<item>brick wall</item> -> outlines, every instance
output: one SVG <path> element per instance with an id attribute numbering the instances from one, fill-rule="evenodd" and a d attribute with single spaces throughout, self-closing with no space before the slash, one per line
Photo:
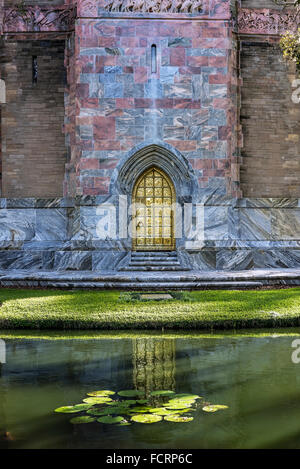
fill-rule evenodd
<path id="1" fill-rule="evenodd" d="M 282 60 L 281 53 L 278 46 L 265 43 L 242 43 L 241 65 L 243 78 L 241 120 L 243 128 L 244 142 L 244 147 L 242 151 L 243 161 L 241 168 L 241 188 L 245 197 L 300 197 L 300 144 L 299 140 L 300 128 L 300 105 L 292 102 L 291 98 L 293 90 L 291 84 L 295 76 L 293 67 L 288 65 Z"/>
<path id="2" fill-rule="evenodd" d="M 5 43 L 2 55 L 2 77 L 6 80 L 7 94 L 7 103 L 2 110 L 2 166 L 3 170 L 2 179 L 2 197 L 54 197 L 63 195 L 63 185 L 65 158 L 65 140 L 62 127 L 64 120 L 64 41 L 33 41 L 9 42 Z M 36 84 L 32 84 L 32 56 L 37 56 L 38 64 L 38 80 Z"/>

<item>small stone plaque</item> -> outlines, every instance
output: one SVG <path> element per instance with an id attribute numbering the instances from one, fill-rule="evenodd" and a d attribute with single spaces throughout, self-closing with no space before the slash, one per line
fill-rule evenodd
<path id="1" fill-rule="evenodd" d="M 149 293 L 145 294 L 141 294 L 140 298 L 142 299 L 140 300 L 172 300 L 173 298 L 170 294 L 162 293 L 156 293 L 150 294 L 152 293 Z"/>

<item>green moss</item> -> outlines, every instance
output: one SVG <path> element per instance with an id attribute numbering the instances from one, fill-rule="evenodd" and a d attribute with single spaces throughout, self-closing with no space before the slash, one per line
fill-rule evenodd
<path id="1" fill-rule="evenodd" d="M 183 301 L 179 299 L 158 302 L 150 301 L 121 301 L 119 291 L 84 291 L 28 290 L 2 289 L 0 293 L 0 329 L 16 329 L 97 330 L 173 330 L 225 330 L 247 328 L 271 328 L 296 327 L 300 325 L 300 287 L 287 289 L 255 291 L 194 291 L 189 293 L 192 301 Z"/>

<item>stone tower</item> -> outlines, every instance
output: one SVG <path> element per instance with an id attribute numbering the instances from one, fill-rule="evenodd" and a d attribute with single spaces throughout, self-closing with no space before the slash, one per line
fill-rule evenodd
<path id="1" fill-rule="evenodd" d="M 299 267 L 300 207 L 299 106 L 291 101 L 295 71 L 282 60 L 278 45 L 280 34 L 295 27 L 294 11 L 279 11 L 271 0 L 192 0 L 54 0 L 51 5 L 35 0 L 17 3 L 13 0 L 3 0 L 0 21 L 0 75 L 6 89 L 6 102 L 1 104 L 1 130 L 0 269 L 55 270 L 142 270 L 151 264 L 152 270 L 231 270 L 282 266 Z"/>

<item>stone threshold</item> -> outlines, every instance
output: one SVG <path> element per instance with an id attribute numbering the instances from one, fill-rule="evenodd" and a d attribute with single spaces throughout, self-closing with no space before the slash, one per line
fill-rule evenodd
<path id="1" fill-rule="evenodd" d="M 0 271 L 0 287 L 35 288 L 88 289 L 96 289 L 103 290 L 107 289 L 126 290 L 166 290 L 237 289 L 252 289 L 268 286 L 300 286 L 300 268 L 295 269 L 261 269 L 238 271 L 219 271 L 159 272 L 117 272 L 101 271 L 97 272 L 83 271 L 36 271 L 12 270 Z"/>

